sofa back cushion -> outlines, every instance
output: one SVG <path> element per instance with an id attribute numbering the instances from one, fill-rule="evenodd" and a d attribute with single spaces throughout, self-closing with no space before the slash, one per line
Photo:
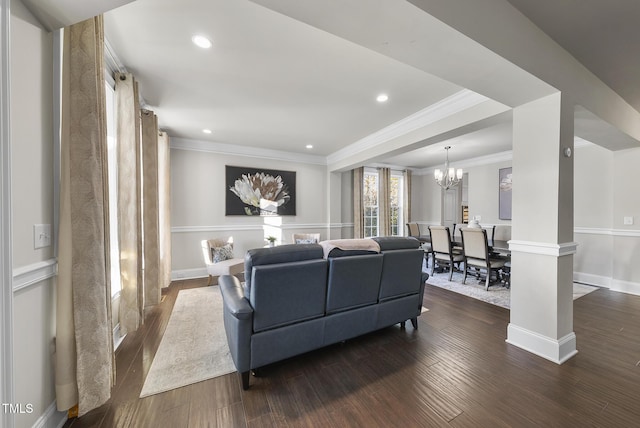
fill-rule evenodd
<path id="1" fill-rule="evenodd" d="M 254 332 L 262 331 L 318 317 L 324 316 L 325 310 L 327 275 L 327 261 L 321 258 L 314 260 L 309 260 L 253 266 L 251 276 L 251 287 L 249 291 L 249 301 L 254 310 L 253 326 Z"/>
<path id="2" fill-rule="evenodd" d="M 381 252 L 393 250 L 406 249 L 419 249 L 421 244 L 419 240 L 414 237 L 409 237 L 390 236 L 386 237 L 375 237 L 371 239 L 378 243 Z"/>
<path id="3" fill-rule="evenodd" d="M 329 269 L 326 313 L 332 313 L 339 312 L 353 308 L 376 303 L 378 299 L 383 259 L 383 254 L 374 254 L 370 255 L 359 255 L 329 259 Z"/>
<path id="4" fill-rule="evenodd" d="M 275 247 L 251 249 L 245 254 L 245 297 L 249 299 L 252 281 L 252 273 L 254 266 L 259 266 L 308 260 L 323 259 L 323 251 L 321 246 L 317 244 L 302 244 L 292 245 L 283 245 Z"/>
<path id="5" fill-rule="evenodd" d="M 420 249 L 398 249 L 398 250 L 383 251 L 383 264 L 379 298 L 382 301 L 390 299 L 420 292 L 422 285 L 422 266 L 424 255 L 424 251 Z"/>

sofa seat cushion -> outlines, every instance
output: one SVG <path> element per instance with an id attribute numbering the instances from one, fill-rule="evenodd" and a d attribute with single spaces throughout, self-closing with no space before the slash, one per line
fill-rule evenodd
<path id="1" fill-rule="evenodd" d="M 249 301 L 254 310 L 253 328 L 254 333 L 324 316 L 325 310 L 327 271 L 327 260 L 319 259 L 269 265 L 254 266 L 252 273 L 252 285 L 249 291 Z"/>

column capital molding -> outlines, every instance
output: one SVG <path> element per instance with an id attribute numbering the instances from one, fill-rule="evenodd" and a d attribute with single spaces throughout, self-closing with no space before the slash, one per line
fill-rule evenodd
<path id="1" fill-rule="evenodd" d="M 519 252 L 523 253 L 544 255 L 560 257 L 574 254 L 576 253 L 578 244 L 576 242 L 558 243 L 547 243 L 530 241 L 514 240 L 509 240 L 509 248 L 511 252 Z"/>

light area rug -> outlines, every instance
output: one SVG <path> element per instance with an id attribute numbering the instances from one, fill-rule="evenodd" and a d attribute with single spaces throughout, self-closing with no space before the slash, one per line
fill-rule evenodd
<path id="1" fill-rule="evenodd" d="M 223 322 L 222 296 L 217 285 L 208 287 L 180 290 L 164 334 L 141 391 L 140 398 L 160 393 L 230 373 L 236 371 L 227 343 Z"/>
<path id="2" fill-rule="evenodd" d="M 431 275 L 427 281 L 428 285 L 434 286 L 445 289 L 477 299 L 495 305 L 510 309 L 510 290 L 502 285 L 498 284 L 491 285 L 488 291 L 485 290 L 484 281 L 478 281 L 475 277 L 468 275 L 466 284 L 462 284 L 463 274 L 455 271 L 452 280 L 448 281 L 449 272 Z M 598 289 L 598 287 L 591 286 L 573 282 L 573 298 L 574 300 Z"/>

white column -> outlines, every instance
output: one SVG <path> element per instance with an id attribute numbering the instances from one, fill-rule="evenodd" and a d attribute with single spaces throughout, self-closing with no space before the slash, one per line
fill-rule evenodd
<path id="1" fill-rule="evenodd" d="M 560 364 L 576 354 L 576 337 L 573 331 L 573 256 L 576 246 L 573 240 L 573 152 L 573 117 L 573 105 L 559 92 L 515 108 L 513 118 L 513 209 L 511 250 L 512 256 L 511 316 L 507 334 L 507 342 Z"/>

